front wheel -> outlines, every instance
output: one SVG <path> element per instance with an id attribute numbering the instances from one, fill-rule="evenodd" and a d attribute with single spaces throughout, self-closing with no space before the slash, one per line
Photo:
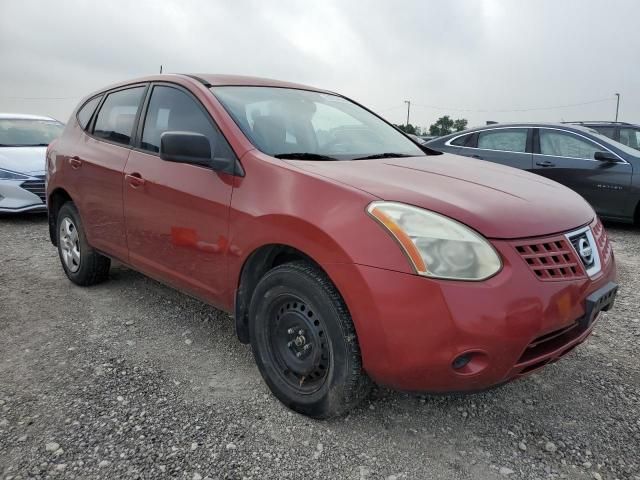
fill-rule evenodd
<path id="1" fill-rule="evenodd" d="M 73 203 L 67 202 L 60 209 L 57 219 L 57 243 L 60 260 L 66 275 L 73 283 L 83 286 L 87 286 L 99 283 L 107 279 L 110 266 L 110 259 L 95 251 L 87 242 L 78 211 Z"/>
<path id="2" fill-rule="evenodd" d="M 336 289 L 323 272 L 306 262 L 292 262 L 277 267 L 267 273 L 259 282 L 252 297 L 249 314 L 249 324 L 252 348 L 260 372 L 275 396 L 292 410 L 316 418 L 328 418 L 344 413 L 359 403 L 369 392 L 370 382 L 363 370 L 359 347 L 351 318 L 344 302 Z"/>

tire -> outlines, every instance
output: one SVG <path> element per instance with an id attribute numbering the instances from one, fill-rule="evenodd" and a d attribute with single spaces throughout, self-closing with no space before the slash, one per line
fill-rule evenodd
<path id="1" fill-rule="evenodd" d="M 342 298 L 327 276 L 322 271 L 306 262 L 297 261 L 278 266 L 265 274 L 256 287 L 251 300 L 249 310 L 249 329 L 252 348 L 257 365 L 265 381 L 275 396 L 288 407 L 297 412 L 315 418 L 324 419 L 344 414 L 363 400 L 369 393 L 371 382 L 363 370 L 360 351 L 353 323 Z"/>
<path id="2" fill-rule="evenodd" d="M 56 223 L 56 237 L 61 264 L 68 278 L 74 283 L 81 286 L 89 286 L 105 281 L 108 277 L 110 266 L 110 259 L 102 255 L 92 248 L 87 242 L 80 217 L 76 207 L 72 202 L 67 202 L 59 210 Z"/>

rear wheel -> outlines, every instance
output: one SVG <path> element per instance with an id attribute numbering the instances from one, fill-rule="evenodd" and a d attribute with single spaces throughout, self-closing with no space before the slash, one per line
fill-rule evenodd
<path id="1" fill-rule="evenodd" d="M 326 418 L 342 414 L 357 405 L 369 392 L 370 381 L 362 369 L 361 358 L 353 324 L 342 298 L 324 273 L 306 262 L 294 262 L 279 266 L 268 272 L 259 282 L 252 297 L 249 315 L 249 324 L 252 347 L 257 364 L 264 379 L 276 397 L 290 408 L 300 413 L 317 418 Z"/>
<path id="2" fill-rule="evenodd" d="M 87 286 L 99 283 L 107 279 L 110 266 L 110 259 L 97 252 L 87 243 L 78 211 L 72 202 L 67 202 L 59 209 L 56 226 L 58 251 L 62 266 L 68 278 L 73 282 L 82 286 Z"/>

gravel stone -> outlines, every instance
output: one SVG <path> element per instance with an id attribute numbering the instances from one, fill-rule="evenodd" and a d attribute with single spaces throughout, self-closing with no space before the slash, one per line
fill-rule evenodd
<path id="1" fill-rule="evenodd" d="M 272 396 L 255 366 L 250 347 L 237 342 L 231 316 L 114 263 L 107 282 L 87 289 L 71 285 L 61 269 L 56 249 L 49 243 L 46 215 L 0 217 L 0 479 L 116 479 L 165 478 L 233 480 L 358 479 L 363 474 L 369 479 L 504 480 L 504 468 L 515 471 L 505 477 L 521 480 L 596 479 L 640 480 L 640 321 L 640 265 L 640 229 L 617 225 L 607 227 L 617 259 L 620 288 L 614 309 L 600 316 L 593 336 L 559 361 L 527 377 L 495 389 L 470 395 L 413 395 L 376 387 L 369 401 L 341 418 L 320 422 L 292 413 Z M 184 340 L 198 338 L 198 348 L 189 347 Z M 544 447 L 552 440 L 557 449 L 551 455 Z"/>
<path id="2" fill-rule="evenodd" d="M 60 447 L 60 446 L 58 443 L 54 442 L 49 442 L 45 444 L 45 450 L 49 452 L 53 452 L 57 451 Z"/>
<path id="3" fill-rule="evenodd" d="M 555 443 L 549 441 L 548 443 L 547 441 L 544 447 L 545 451 L 550 453 L 554 453 L 557 451 L 557 447 L 555 444 Z"/>

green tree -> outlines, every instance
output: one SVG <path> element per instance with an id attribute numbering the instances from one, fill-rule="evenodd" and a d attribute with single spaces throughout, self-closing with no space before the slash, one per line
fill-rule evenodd
<path id="1" fill-rule="evenodd" d="M 405 125 L 401 124 L 394 124 L 395 127 L 406 133 L 416 135 L 421 135 L 421 129 L 419 126 L 415 126 L 409 123 L 409 124 Z"/>
<path id="2" fill-rule="evenodd" d="M 465 119 L 457 119 L 455 120 L 446 115 L 441 117 L 433 124 L 429 128 L 429 135 L 440 136 L 447 135 L 455 131 L 460 131 L 465 129 L 467 125 L 468 121 Z"/>
<path id="3" fill-rule="evenodd" d="M 466 129 L 468 123 L 467 119 L 455 119 L 453 127 L 456 132 L 462 131 Z"/>

